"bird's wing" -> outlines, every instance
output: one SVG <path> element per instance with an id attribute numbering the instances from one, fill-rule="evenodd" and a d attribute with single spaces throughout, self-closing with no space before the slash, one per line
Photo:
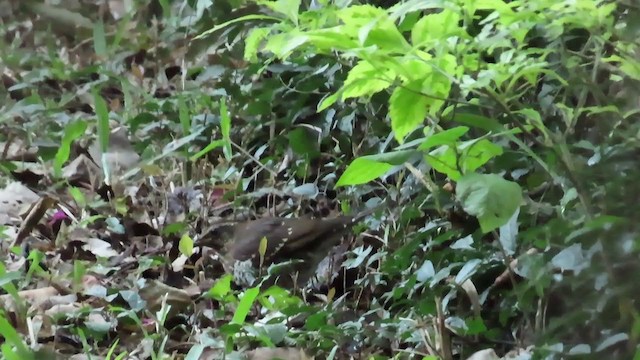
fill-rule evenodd
<path id="1" fill-rule="evenodd" d="M 267 236 L 267 247 L 265 257 L 267 257 L 276 250 L 278 244 L 274 241 L 269 241 L 269 238 L 273 238 L 273 234 L 278 228 L 282 227 L 282 219 L 274 218 L 264 218 L 249 222 L 238 228 L 234 235 L 231 250 L 231 254 L 235 260 L 259 259 L 259 249 L 262 238 Z"/>

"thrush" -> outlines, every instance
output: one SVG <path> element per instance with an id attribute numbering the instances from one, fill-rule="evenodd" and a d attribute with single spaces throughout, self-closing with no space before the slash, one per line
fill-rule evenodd
<path id="1" fill-rule="evenodd" d="M 307 217 L 294 218 L 266 217 L 244 223 L 237 226 L 227 253 L 227 263 L 232 264 L 231 271 L 237 284 L 243 286 L 254 286 L 261 275 L 265 275 L 271 265 L 277 265 L 277 271 L 264 286 L 274 284 L 288 288 L 306 284 L 315 273 L 318 265 L 329 253 L 332 248 L 339 243 L 342 238 L 353 225 L 380 208 L 379 205 L 353 216 L 340 216 L 333 218 L 318 219 Z"/>

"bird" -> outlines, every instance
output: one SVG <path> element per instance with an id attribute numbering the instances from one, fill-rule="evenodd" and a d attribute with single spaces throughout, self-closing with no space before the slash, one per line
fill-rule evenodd
<path id="1" fill-rule="evenodd" d="M 265 217 L 239 224 L 236 228 L 226 256 L 235 283 L 241 286 L 256 286 L 256 280 L 263 280 L 261 286 L 277 285 L 289 289 L 306 284 L 315 273 L 318 265 L 329 253 L 332 248 L 339 243 L 342 238 L 352 226 L 381 207 L 382 203 L 352 216 L 344 215 L 331 218 L 320 218 L 302 217 L 294 218 L 272 217 Z M 263 276 L 271 265 L 277 265 L 277 273 L 268 280 Z M 261 256 L 261 247 L 263 252 Z"/>

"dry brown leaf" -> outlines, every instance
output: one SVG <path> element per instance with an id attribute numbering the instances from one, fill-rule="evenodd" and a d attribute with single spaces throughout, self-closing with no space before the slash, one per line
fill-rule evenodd
<path id="1" fill-rule="evenodd" d="M 56 200 L 55 200 L 50 197 L 45 195 L 36 204 L 32 205 L 30 210 L 28 214 L 22 223 L 13 242 L 11 246 L 20 246 L 23 240 L 30 234 L 33 229 L 40 221 L 44 216 L 48 210 L 56 204 Z"/>
<path id="2" fill-rule="evenodd" d="M 72 183 L 84 183 L 89 184 L 92 189 L 96 189 L 99 185 L 99 179 L 101 179 L 102 173 L 100 167 L 95 162 L 88 158 L 85 154 L 82 154 L 75 159 L 62 169 L 62 175 Z"/>
<path id="3" fill-rule="evenodd" d="M 476 288 L 473 282 L 469 278 L 461 284 L 461 288 L 465 291 L 471 303 L 474 314 L 477 318 L 481 318 L 481 306 L 479 296 Z"/>
<path id="4" fill-rule="evenodd" d="M 34 307 L 39 307 L 43 303 L 51 298 L 51 297 L 59 295 L 58 289 L 57 291 L 55 287 L 47 287 L 43 288 L 33 289 L 24 290 L 17 293 L 20 299 Z M 4 295 L 0 295 L 0 307 L 9 311 L 16 311 L 16 306 L 15 302 L 13 298 L 9 293 Z"/>
<path id="5" fill-rule="evenodd" d="M 89 239 L 83 240 L 85 244 L 81 247 L 85 250 L 90 252 L 99 258 L 110 258 L 119 255 L 118 251 L 114 250 L 109 242 L 96 238 L 87 238 Z"/>
<path id="6" fill-rule="evenodd" d="M 20 213 L 21 214 L 29 208 L 41 198 L 30 189 L 18 182 L 11 182 L 4 189 L 0 190 L 0 214 L 4 214 L 10 218 L 18 218 Z"/>
<path id="7" fill-rule="evenodd" d="M 192 303 L 191 297 L 189 295 L 186 291 L 170 286 L 156 280 L 151 280 L 140 290 L 139 294 L 141 298 L 147 302 L 148 307 L 154 311 L 160 310 L 165 294 L 167 297 L 167 304 L 172 305 L 172 311 L 175 310 L 184 308 Z"/>
<path id="8" fill-rule="evenodd" d="M 514 271 L 517 267 L 519 260 L 522 256 L 528 256 L 533 255 L 538 253 L 537 249 L 533 248 L 531 248 L 523 255 L 511 261 L 509 265 L 509 269 L 507 269 L 497 277 L 494 281 L 494 286 L 501 284 L 509 280 L 510 276 L 510 273 Z"/>
<path id="9" fill-rule="evenodd" d="M 9 142 L 0 142 L 0 150 L 2 153 L 2 159 L 10 161 L 22 161 L 33 162 L 37 161 L 37 147 L 27 145 L 23 140 L 19 139 L 14 139 Z"/>

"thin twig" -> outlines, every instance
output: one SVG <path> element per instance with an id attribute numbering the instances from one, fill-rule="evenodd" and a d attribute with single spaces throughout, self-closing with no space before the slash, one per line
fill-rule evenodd
<path id="1" fill-rule="evenodd" d="M 256 158 L 243 148 L 234 142 L 234 141 L 230 140 L 230 143 L 235 147 L 242 153 L 247 156 L 253 161 L 262 169 L 270 173 L 273 177 L 277 177 L 277 173 L 274 171 L 268 168 L 263 164 Z"/>

